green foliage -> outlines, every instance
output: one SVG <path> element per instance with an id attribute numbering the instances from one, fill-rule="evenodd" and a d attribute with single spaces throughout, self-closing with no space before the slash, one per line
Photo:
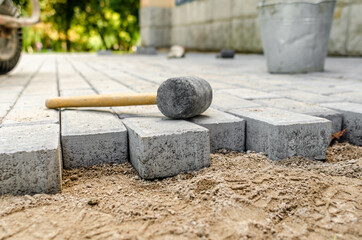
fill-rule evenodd
<path id="1" fill-rule="evenodd" d="M 27 51 L 33 51 L 37 43 L 41 42 L 44 49 L 50 49 L 54 51 L 94 51 L 102 49 L 125 51 L 129 51 L 137 42 L 139 38 L 139 26 L 138 21 L 139 0 L 41 0 L 41 15 L 42 23 L 32 27 L 24 28 L 24 49 Z M 29 0 L 14 0 L 21 7 L 23 16 L 31 14 Z"/>

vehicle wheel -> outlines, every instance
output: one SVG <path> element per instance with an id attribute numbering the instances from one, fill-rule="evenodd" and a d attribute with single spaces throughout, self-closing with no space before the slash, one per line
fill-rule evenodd
<path id="1" fill-rule="evenodd" d="M 6 74 L 14 68 L 18 62 L 21 54 L 22 46 L 22 28 L 16 29 L 11 29 L 0 26 L 0 74 Z M 11 0 L 4 0 L 0 7 L 0 14 L 4 15 L 13 16 L 17 16 L 17 10 Z"/>

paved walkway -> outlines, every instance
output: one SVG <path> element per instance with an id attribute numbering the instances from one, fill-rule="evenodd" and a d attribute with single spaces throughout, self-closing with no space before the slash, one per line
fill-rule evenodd
<path id="1" fill-rule="evenodd" d="M 237 55 L 234 60 L 215 59 L 215 54 L 203 54 L 189 53 L 185 59 L 167 60 L 165 55 L 151 56 L 119 55 L 111 56 L 98 56 L 91 54 L 60 54 L 24 55 L 18 67 L 9 75 L 0 77 L 0 194 L 11 193 L 17 194 L 42 192 L 53 193 L 61 191 L 61 172 L 63 167 L 69 168 L 104 163 L 121 163 L 129 160 L 143 178 L 150 179 L 171 176 L 183 171 L 196 170 L 209 165 L 209 153 L 223 147 L 238 151 L 251 150 L 264 152 L 272 159 L 281 159 L 298 154 L 313 159 L 323 159 L 332 133 L 347 129 L 344 137 L 353 144 L 362 145 L 362 58 L 328 58 L 325 72 L 295 75 L 274 75 L 267 73 L 264 56 L 255 55 Z M 202 116 L 186 121 L 167 120 L 160 114 L 156 106 L 123 107 L 94 109 L 47 110 L 43 105 L 47 97 L 117 93 L 155 92 L 162 82 L 170 77 L 196 75 L 209 81 L 214 90 L 213 107 Z"/>

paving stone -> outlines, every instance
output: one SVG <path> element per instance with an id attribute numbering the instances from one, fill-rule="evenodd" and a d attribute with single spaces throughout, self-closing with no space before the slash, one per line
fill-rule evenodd
<path id="1" fill-rule="evenodd" d="M 219 110 L 224 111 L 241 108 L 253 108 L 261 106 L 261 105 L 255 102 L 236 97 L 229 94 L 221 93 L 215 93 L 213 97 L 213 101 L 211 106 Z"/>
<path id="2" fill-rule="evenodd" d="M 332 122 L 332 134 L 336 133 L 342 130 L 342 114 L 327 108 L 321 107 L 317 105 L 313 104 L 306 103 L 300 102 L 294 100 L 283 98 L 278 99 L 272 99 L 256 100 L 255 102 L 259 103 L 265 106 L 270 107 L 282 109 L 293 112 L 305 114 L 327 119 Z"/>
<path id="3" fill-rule="evenodd" d="M 40 95 L 45 97 L 52 96 L 57 96 L 58 94 L 57 86 L 55 78 L 55 74 L 51 80 L 50 76 L 46 81 L 38 82 L 34 82 L 36 81 L 32 80 L 28 87 L 24 90 L 23 95 L 30 95 L 28 96 L 36 95 Z"/>
<path id="4" fill-rule="evenodd" d="M 235 86 L 229 85 L 231 84 L 225 83 L 215 82 L 209 79 L 208 80 L 209 84 L 211 85 L 212 89 L 229 89 L 233 87 Z M 206 79 L 205 77 L 204 79 Z"/>
<path id="5" fill-rule="evenodd" d="M 86 89 L 75 89 L 61 90 L 60 93 L 61 96 L 82 96 L 93 95 L 97 95 L 93 90 L 89 88 L 84 88 Z"/>
<path id="6" fill-rule="evenodd" d="M 243 152 L 245 149 L 245 120 L 223 112 L 213 109 L 209 109 L 201 115 L 190 119 L 190 121 L 196 124 L 208 129 L 210 132 L 210 149 L 212 153 L 216 152 L 219 149 L 227 149 L 235 151 Z"/>
<path id="7" fill-rule="evenodd" d="M 47 97 L 46 97 L 42 95 L 26 95 L 28 96 L 23 95 L 17 100 L 16 104 L 16 108 L 35 108 L 33 107 L 45 108 L 45 102 Z M 51 96 L 54 97 L 54 96 L 55 95 Z"/>
<path id="8" fill-rule="evenodd" d="M 10 110 L 11 104 L 4 103 L 0 103 L 0 122 L 1 124 L 2 120 L 9 110 Z"/>
<path id="9" fill-rule="evenodd" d="M 324 119 L 302 114 L 294 113 L 283 110 L 272 108 L 246 108 L 242 109 L 237 109 L 229 111 L 230 113 L 243 118 L 246 120 L 246 150 L 251 150 L 266 153 L 270 159 L 277 160 L 293 156 L 303 156 L 312 159 L 325 159 L 327 148 L 330 142 L 331 130 L 331 121 Z"/>
<path id="10" fill-rule="evenodd" d="M 47 193 L 57 193 L 61 191 L 61 181 L 62 163 L 59 136 L 59 125 L 55 124 L 47 125 L 18 126 L 14 127 L 0 127 L 0 134 L 0 194 L 24 194 Z"/>
<path id="11" fill-rule="evenodd" d="M 210 139 L 208 130 L 195 124 L 181 120 L 171 120 L 163 118 L 128 118 L 123 121 L 128 130 L 129 141 L 130 161 L 141 177 L 145 179 L 153 179 L 173 176 L 183 172 L 199 170 L 210 165 Z"/>
<path id="12" fill-rule="evenodd" d="M 21 92 L 23 88 L 23 87 L 18 86 L 20 87 L 4 87 L 0 88 L 0 103 L 11 103 L 11 104 L 15 103 Z"/>
<path id="13" fill-rule="evenodd" d="M 277 94 L 284 97 L 304 102 L 309 103 L 315 104 L 322 103 L 337 102 L 343 100 L 343 99 L 337 97 L 333 97 L 321 95 L 320 94 L 312 93 L 306 91 L 292 90 L 286 90 L 284 91 L 274 91 L 271 93 Z"/>
<path id="14" fill-rule="evenodd" d="M 290 88 L 286 88 L 285 84 L 282 86 L 279 85 L 274 83 L 271 83 L 267 80 L 257 80 L 254 78 L 249 76 L 245 79 L 231 79 L 227 81 L 229 82 L 233 81 L 235 85 L 239 87 L 251 89 L 264 92 L 270 92 L 280 90 L 286 90 Z"/>
<path id="15" fill-rule="evenodd" d="M 96 88 L 100 95 L 101 94 L 111 94 L 120 93 L 118 94 L 125 93 L 133 93 L 134 91 L 124 86 L 119 83 L 113 81 L 109 81 L 107 82 L 103 85 L 102 86 L 98 86 L 98 83 L 96 83 L 92 81 L 92 85 Z"/>
<path id="16" fill-rule="evenodd" d="M 27 107 L 23 108 L 19 107 L 14 107 L 7 115 L 3 120 L 2 125 L 5 126 L 21 125 L 38 124 L 50 124 L 55 123 L 53 124 L 59 123 L 59 115 L 58 111 L 51 109 L 47 109 L 44 107 Z"/>
<path id="17" fill-rule="evenodd" d="M 343 136 L 343 139 L 345 139 L 351 143 L 360 146 L 362 146 L 362 104 L 343 102 L 339 102 L 341 103 L 330 103 L 322 104 L 322 106 L 335 110 L 342 113 L 343 115 L 343 123 L 342 128 L 347 130 L 346 131 Z"/>
<path id="18" fill-rule="evenodd" d="M 116 107 L 112 107 L 112 108 L 118 115 L 120 119 L 129 118 L 148 117 L 161 117 L 159 118 L 165 117 L 159 110 L 157 106 L 158 105 L 141 105 L 139 106 L 130 106 Z"/>
<path id="19" fill-rule="evenodd" d="M 89 88 L 89 84 L 85 82 L 82 78 L 75 73 L 72 73 L 75 75 L 70 77 L 66 76 L 64 77 L 60 76 L 61 80 L 59 83 L 59 89 L 64 90 L 84 89 L 85 89 Z"/>
<path id="20" fill-rule="evenodd" d="M 362 104 L 362 88 L 358 88 L 361 90 L 358 92 L 352 92 L 340 93 L 331 95 L 332 98 L 337 97 L 335 98 L 342 99 L 343 99 L 349 102 L 359 103 Z"/>
<path id="21" fill-rule="evenodd" d="M 103 164 L 104 163 L 112 163 L 119 164 L 127 161 L 128 157 L 128 150 L 127 131 L 120 119 L 117 118 L 110 110 L 102 112 L 102 110 L 98 109 L 90 110 L 65 110 L 61 112 L 62 126 L 62 143 L 64 168 L 69 168 L 84 167 Z"/>
<path id="22" fill-rule="evenodd" d="M 243 88 L 236 88 L 232 89 L 223 89 L 216 93 L 225 93 L 233 95 L 237 97 L 249 100 L 260 99 L 281 98 L 280 97 L 280 96 L 276 94 L 268 93 L 251 89 Z"/>
<path id="23" fill-rule="evenodd" d="M 343 90 L 333 87 L 324 87 L 308 85 L 304 86 L 296 85 L 294 83 L 294 88 L 292 84 L 291 83 L 290 88 L 292 88 L 297 89 L 303 91 L 314 93 L 322 95 L 328 95 L 326 96 L 332 95 L 338 93 L 343 93 L 350 92 L 347 90 Z M 276 91 L 278 90 L 273 90 Z"/>

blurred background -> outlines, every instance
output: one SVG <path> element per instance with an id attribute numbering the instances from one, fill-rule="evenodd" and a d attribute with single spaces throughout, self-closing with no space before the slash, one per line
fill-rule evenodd
<path id="1" fill-rule="evenodd" d="M 40 0 L 41 10 L 41 18 L 42 22 L 32 27 L 25 27 L 23 31 L 24 51 L 31 53 L 31 52 L 62 51 L 74 52 L 85 51 L 110 50 L 122 52 L 128 52 L 138 43 L 139 39 L 139 16 L 138 18 L 140 0 Z M 32 10 L 28 0 L 13 0 L 18 5 L 23 16 L 29 16 Z"/>
<path id="2" fill-rule="evenodd" d="M 42 23 L 24 29 L 24 51 L 29 52 L 57 51 L 82 52 L 105 50 L 111 50 L 115 52 L 128 52 L 135 49 L 135 46 L 165 48 L 175 45 L 184 46 L 187 50 L 206 51 L 218 51 L 224 48 L 229 48 L 241 53 L 263 53 L 257 5 L 261 2 L 272 2 L 276 0 L 40 0 Z M 338 0 L 335 10 L 328 49 L 329 55 L 355 56 L 362 56 L 362 0 Z M 28 16 L 31 12 L 31 5 L 28 0 L 14 0 L 19 6 L 22 16 Z M 318 2 L 321 0 L 299 0 L 309 2 Z M 292 0 L 278 0 L 286 3 Z"/>

